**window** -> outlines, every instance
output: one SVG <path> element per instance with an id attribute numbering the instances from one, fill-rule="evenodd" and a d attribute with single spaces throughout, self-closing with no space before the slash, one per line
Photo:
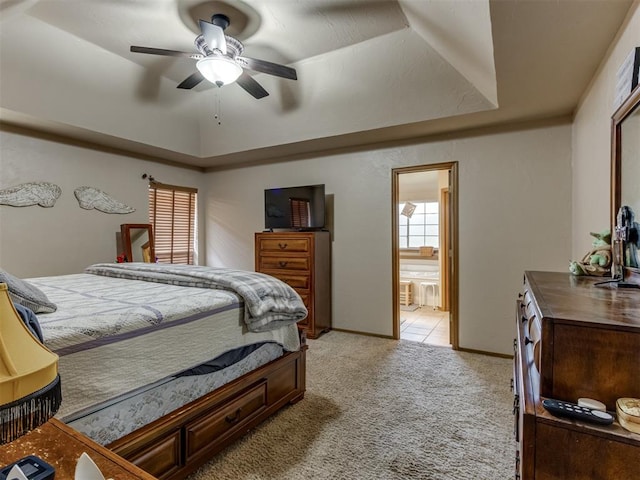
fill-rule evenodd
<path id="1" fill-rule="evenodd" d="M 156 260 L 160 263 L 194 264 L 195 242 L 197 228 L 196 223 L 196 205 L 197 189 L 163 184 L 153 182 L 149 183 L 149 222 L 153 227 Z"/>
<path id="2" fill-rule="evenodd" d="M 403 209 L 405 204 L 399 204 L 399 223 L 400 239 L 399 244 L 400 248 L 417 248 L 424 246 L 439 247 L 439 206 L 438 202 L 424 202 L 410 201 L 416 207 L 410 216 L 406 216 L 402 214 Z"/>

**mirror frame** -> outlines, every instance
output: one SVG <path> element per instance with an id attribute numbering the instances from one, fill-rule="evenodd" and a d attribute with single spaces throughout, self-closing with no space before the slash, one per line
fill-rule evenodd
<path id="1" fill-rule="evenodd" d="M 640 85 L 637 85 L 626 100 L 615 112 L 612 117 L 611 138 L 612 143 L 611 160 L 611 207 L 610 218 L 612 237 L 614 240 L 617 213 L 621 205 L 621 174 L 622 166 L 621 161 L 622 125 L 625 119 L 640 108 Z M 625 280 L 632 279 L 640 281 L 640 269 L 629 267 L 622 265 L 622 273 Z M 616 265 L 616 256 L 614 252 L 613 258 L 612 275 L 615 275 L 621 265 Z M 635 214 L 640 216 L 640 211 L 636 211 Z"/>
<path id="2" fill-rule="evenodd" d="M 155 253 L 153 231 L 151 224 L 121 224 L 121 234 L 124 252 L 128 262 L 133 262 L 133 257 L 131 243 L 131 230 L 140 229 L 145 229 L 148 231 L 148 235 L 150 246 L 150 258 L 153 260 L 149 263 L 155 263 Z"/>

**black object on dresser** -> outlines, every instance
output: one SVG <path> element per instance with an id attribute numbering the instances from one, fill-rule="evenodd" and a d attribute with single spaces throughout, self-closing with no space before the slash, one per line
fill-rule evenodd
<path id="1" fill-rule="evenodd" d="M 306 319 L 298 323 L 299 328 L 305 329 L 309 338 L 316 338 L 323 332 L 331 329 L 331 248 L 330 231 L 308 231 L 304 232 L 255 232 L 255 270 L 275 277 L 285 282 L 295 289 L 301 297 L 309 312 Z"/>
<path id="2" fill-rule="evenodd" d="M 514 343 L 514 405 L 516 449 L 516 480 L 617 480 L 638 478 L 640 461 L 640 436 L 622 428 L 617 421 L 610 425 L 600 425 L 569 418 L 555 417 L 542 406 L 543 399 L 550 398 L 576 403 L 579 398 L 592 398 L 604 403 L 610 413 L 615 414 L 617 399 L 623 397 L 640 398 L 640 293 L 636 290 L 617 289 L 613 286 L 594 286 L 602 278 L 573 276 L 567 273 L 543 272 L 525 272 L 523 292 L 517 303 L 517 337 Z"/>

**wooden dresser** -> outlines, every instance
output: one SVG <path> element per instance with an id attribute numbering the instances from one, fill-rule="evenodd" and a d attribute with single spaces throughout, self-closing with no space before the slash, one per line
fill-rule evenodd
<path id="1" fill-rule="evenodd" d="M 306 319 L 298 323 L 299 327 L 305 329 L 309 338 L 317 338 L 321 333 L 330 329 L 331 325 L 331 246 L 330 233 L 326 231 L 315 231 L 311 232 L 255 232 L 255 270 L 278 278 L 290 285 L 298 292 L 309 312 Z"/>
<path id="2" fill-rule="evenodd" d="M 552 416 L 541 405 L 543 398 L 554 398 L 576 403 L 582 396 L 603 402 L 609 412 L 615 414 L 615 400 L 621 397 L 640 398 L 640 290 L 629 290 L 606 286 L 593 286 L 603 278 L 571 276 L 567 273 L 525 272 L 523 292 L 517 303 L 517 337 L 514 343 L 514 418 L 516 443 L 516 479 L 531 480 L 630 480 L 640 478 L 640 436 L 624 429 L 616 422 L 608 427 Z"/>

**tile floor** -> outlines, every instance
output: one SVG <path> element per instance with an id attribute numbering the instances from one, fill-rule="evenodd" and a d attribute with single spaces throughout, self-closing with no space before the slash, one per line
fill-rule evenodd
<path id="1" fill-rule="evenodd" d="M 429 306 L 418 307 L 415 311 L 405 311 L 401 309 L 400 314 L 401 321 L 400 330 L 400 339 L 445 346 L 450 346 L 449 337 L 449 312 L 444 312 L 436 310 Z"/>

